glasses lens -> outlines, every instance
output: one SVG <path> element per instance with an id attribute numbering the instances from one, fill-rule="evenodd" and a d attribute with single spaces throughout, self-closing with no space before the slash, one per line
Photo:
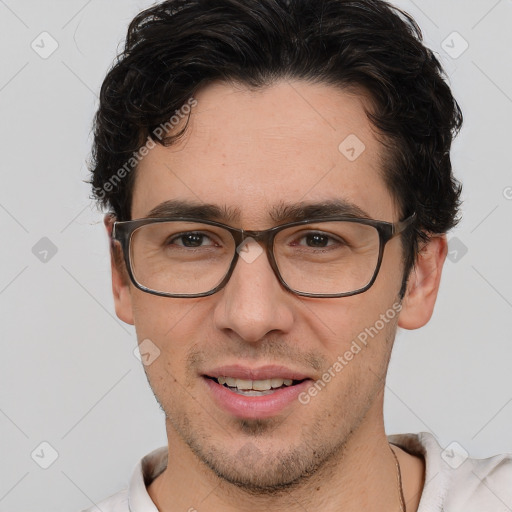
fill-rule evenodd
<path id="1" fill-rule="evenodd" d="M 355 222 L 343 221 L 329 221 L 291 227 L 279 232 L 274 241 L 274 252 L 277 265 L 283 279 L 291 289 L 300 292 L 318 294 L 337 294 L 353 292 L 365 287 L 371 280 L 375 272 L 379 257 L 380 238 L 377 229 L 371 226 Z"/>
<path id="2" fill-rule="evenodd" d="M 227 273 L 235 251 L 235 242 L 229 231 L 219 227 L 193 222 L 167 221 L 142 226 L 132 233 L 130 255 L 132 271 L 135 279 L 140 285 L 153 291 L 174 294 L 198 294 L 207 292 L 218 286 Z"/>

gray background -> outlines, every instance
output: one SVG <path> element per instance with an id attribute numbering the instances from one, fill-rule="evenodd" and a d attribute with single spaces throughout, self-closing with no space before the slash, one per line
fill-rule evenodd
<path id="1" fill-rule="evenodd" d="M 124 487 L 138 458 L 165 442 L 164 419 L 146 382 L 141 364 L 132 353 L 137 344 L 133 329 L 116 319 L 111 296 L 107 242 L 100 213 L 90 199 L 85 162 L 90 148 L 90 130 L 100 84 L 119 47 L 130 19 L 151 2 L 130 0 L 0 0 L 0 129 L 2 177 L 0 191 L 0 304 L 2 356 L 0 360 L 0 511 L 69 511 L 82 509 Z M 512 99 L 511 47 L 512 0 L 402 2 L 398 4 L 414 15 L 424 31 L 427 44 L 439 54 L 465 115 L 465 126 L 453 152 L 454 169 L 464 184 L 464 220 L 450 236 L 450 259 L 446 264 L 437 308 L 430 325 L 416 332 L 402 331 L 397 339 L 387 385 L 385 412 L 387 433 L 432 431 L 443 447 L 455 441 L 473 456 L 482 457 L 512 449 L 512 377 L 510 372 L 512 313 L 512 175 L 510 166 Z M 46 60 L 30 46 L 33 40 L 39 52 L 51 50 L 51 39 L 39 35 L 46 30 L 59 46 Z M 39 466 L 51 463 L 54 449 L 59 456 L 46 470 Z M 460 56 L 466 40 L 470 47 Z"/>

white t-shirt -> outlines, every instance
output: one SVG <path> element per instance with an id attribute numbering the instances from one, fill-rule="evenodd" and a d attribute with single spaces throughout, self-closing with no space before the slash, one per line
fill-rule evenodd
<path id="1" fill-rule="evenodd" d="M 426 464 L 425 483 L 417 512 L 512 512 L 512 454 L 499 455 L 484 459 L 465 458 L 465 452 L 455 444 L 449 445 L 444 451 L 431 433 L 422 432 L 418 434 L 398 434 L 388 436 L 389 442 L 400 447 L 409 453 L 423 456 Z M 137 465 L 130 481 L 128 489 L 123 490 L 98 504 L 82 512 L 158 512 L 145 487 L 162 472 L 167 466 L 167 447 L 162 447 L 145 456 Z"/>

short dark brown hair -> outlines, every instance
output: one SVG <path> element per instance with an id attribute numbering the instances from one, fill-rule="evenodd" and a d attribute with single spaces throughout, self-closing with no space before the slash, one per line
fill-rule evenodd
<path id="1" fill-rule="evenodd" d="M 136 163 L 135 153 L 149 140 L 169 146 L 176 139 L 154 136 L 159 126 L 166 123 L 196 91 L 215 80 L 241 83 L 253 87 L 264 87 L 282 79 L 298 79 L 364 91 L 372 98 L 368 115 L 380 135 L 387 154 L 383 175 L 403 217 L 416 212 L 416 222 L 404 237 L 404 249 L 406 276 L 414 263 L 419 243 L 433 234 L 445 233 L 456 224 L 462 187 L 453 176 L 450 155 L 451 142 L 462 125 L 462 114 L 444 78 L 443 69 L 433 52 L 424 46 L 420 29 L 409 15 L 381 0 L 214 0 L 167 0 L 138 14 L 129 26 L 125 47 L 102 84 L 99 105 L 94 124 L 94 139 L 90 165 L 94 197 L 120 220 L 129 220 Z M 133 172 L 126 165 L 131 160 Z"/>

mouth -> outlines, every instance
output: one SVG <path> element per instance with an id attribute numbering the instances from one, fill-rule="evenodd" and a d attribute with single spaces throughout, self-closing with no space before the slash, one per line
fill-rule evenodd
<path id="1" fill-rule="evenodd" d="M 244 396 L 251 396 L 255 397 L 260 396 L 266 396 L 274 393 L 278 390 L 299 384 L 307 379 L 300 380 L 284 378 L 275 378 L 255 380 L 245 379 L 241 379 L 227 376 L 211 377 L 205 376 L 222 386 L 223 386 L 234 393 Z"/>
<path id="2" fill-rule="evenodd" d="M 232 416 L 245 419 L 261 419 L 273 417 L 278 415 L 298 401 L 298 395 L 314 382 L 312 378 L 301 373 L 290 370 L 284 367 L 270 366 L 254 370 L 234 365 L 236 366 L 226 366 L 210 371 L 202 376 L 213 402 L 222 410 Z"/>

